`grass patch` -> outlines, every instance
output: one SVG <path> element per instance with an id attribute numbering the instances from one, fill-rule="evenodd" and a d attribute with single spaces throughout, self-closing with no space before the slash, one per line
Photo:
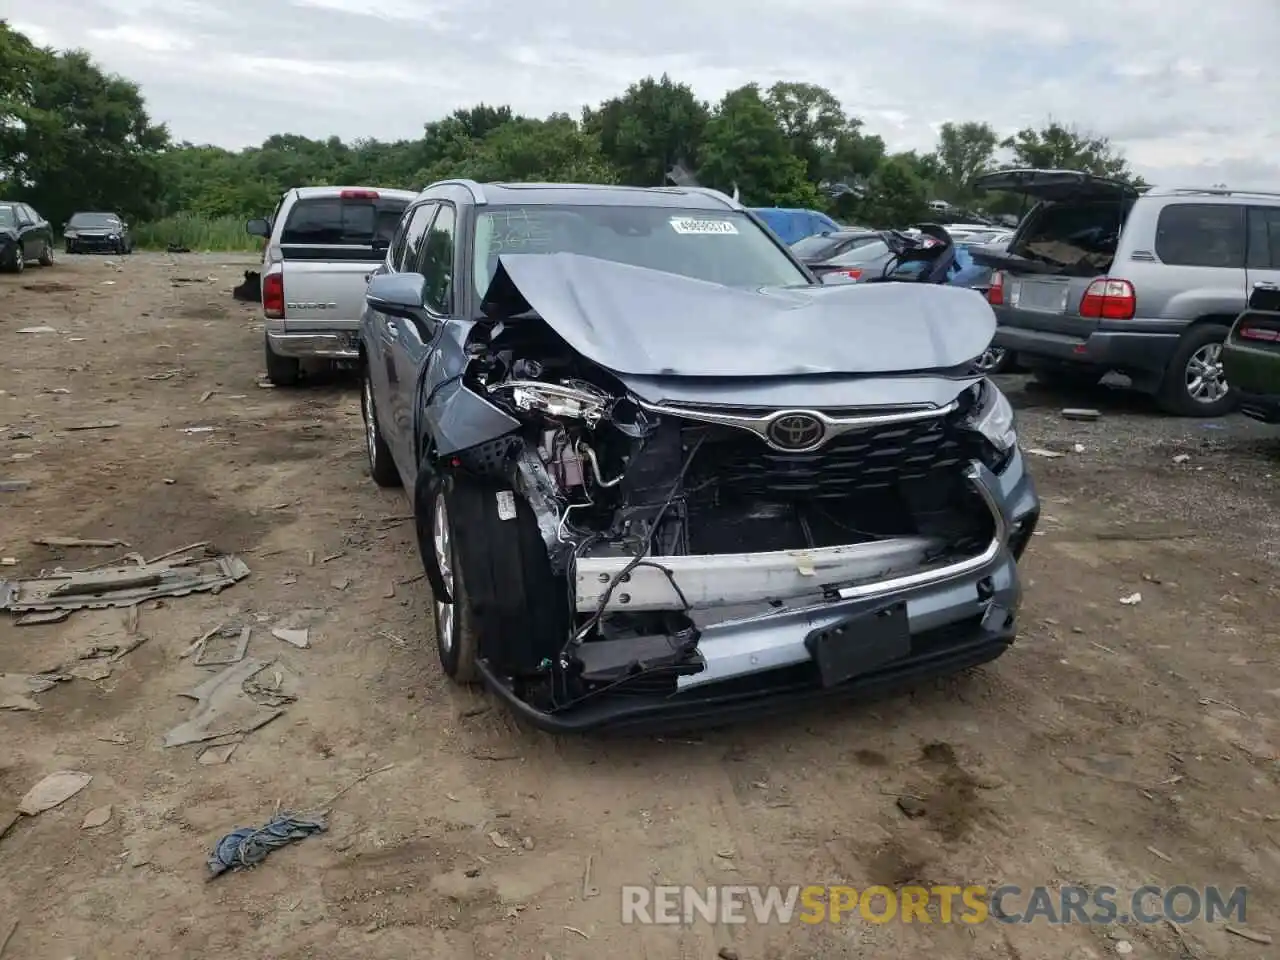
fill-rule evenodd
<path id="1" fill-rule="evenodd" d="M 195 251 L 233 252 L 244 251 L 260 251 L 262 240 L 245 232 L 245 219 L 231 217 L 209 218 L 186 214 L 179 214 L 164 219 L 138 225 L 133 230 L 136 246 L 141 249 L 164 250 L 173 244 Z"/>

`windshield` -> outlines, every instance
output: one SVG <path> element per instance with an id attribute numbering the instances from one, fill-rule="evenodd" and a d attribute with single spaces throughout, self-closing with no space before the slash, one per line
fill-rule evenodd
<path id="1" fill-rule="evenodd" d="M 14 210 L 11 206 L 0 206 L 0 226 L 5 226 L 7 227 L 16 225 L 16 216 Z"/>
<path id="2" fill-rule="evenodd" d="M 476 217 L 474 276 L 477 291 L 487 291 L 500 255 L 521 253 L 540 254 L 563 252 L 579 254 L 739 288 L 804 284 L 811 282 L 761 228 L 742 212 L 730 210 L 688 210 L 668 207 L 626 206 L 533 205 L 487 208 Z"/>
<path id="3" fill-rule="evenodd" d="M 103 213 L 77 213 L 71 217 L 68 226 L 77 227 L 98 227 L 115 226 L 120 223 L 119 218 L 113 214 Z"/>

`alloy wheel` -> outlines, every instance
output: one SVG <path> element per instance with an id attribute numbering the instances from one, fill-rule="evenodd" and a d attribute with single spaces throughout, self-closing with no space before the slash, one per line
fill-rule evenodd
<path id="1" fill-rule="evenodd" d="M 445 496 L 443 491 L 437 492 L 432 512 L 432 536 L 435 562 L 444 586 L 450 597 L 454 598 L 454 577 L 451 541 Z M 436 600 L 436 605 L 439 640 L 442 649 L 447 652 L 452 650 L 454 643 L 454 629 L 455 603 Z"/>
<path id="2" fill-rule="evenodd" d="M 1184 382 L 1188 396 L 1197 403 L 1204 404 L 1215 403 L 1225 397 L 1229 389 L 1221 359 L 1222 343 L 1215 342 L 1203 345 L 1190 356 L 1185 369 Z"/>
<path id="3" fill-rule="evenodd" d="M 375 468 L 377 463 L 377 426 L 374 412 L 371 382 L 367 374 L 364 379 L 362 395 L 362 411 L 365 423 L 367 453 L 371 468 Z"/>

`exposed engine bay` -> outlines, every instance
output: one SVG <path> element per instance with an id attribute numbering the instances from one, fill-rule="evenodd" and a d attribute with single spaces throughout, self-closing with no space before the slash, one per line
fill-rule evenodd
<path id="1" fill-rule="evenodd" d="M 965 471 L 975 461 L 997 469 L 1013 447 L 993 444 L 973 422 L 987 404 L 985 380 L 957 378 L 952 401 L 940 407 L 916 404 L 875 409 L 785 409 L 647 401 L 628 390 L 620 377 L 585 357 L 539 317 L 526 315 L 474 326 L 467 341 L 463 385 L 520 423 L 510 434 L 452 455 L 454 467 L 493 482 L 498 512 L 531 514 L 557 586 L 565 591 L 563 631 L 532 630 L 536 643 L 507 637 L 493 657 L 524 699 L 554 711 L 604 691 L 674 692 L 679 678 L 695 676 L 704 669 L 697 642 L 709 623 L 769 614 L 791 605 L 835 599 L 859 583 L 977 556 L 992 540 L 998 522 Z M 698 558 L 766 555 L 738 573 L 718 567 L 714 574 L 697 569 Z M 677 557 L 693 571 L 687 578 L 675 569 Z M 856 546 L 863 553 L 832 554 Z"/>

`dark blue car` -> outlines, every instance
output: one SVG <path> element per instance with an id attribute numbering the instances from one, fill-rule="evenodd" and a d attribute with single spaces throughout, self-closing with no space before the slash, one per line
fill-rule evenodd
<path id="1" fill-rule="evenodd" d="M 839 231 L 843 228 L 826 214 L 814 210 L 795 208 L 764 207 L 766 208 L 750 208 L 750 211 L 760 218 L 779 238 L 789 245 L 809 236 L 822 233 Z"/>

